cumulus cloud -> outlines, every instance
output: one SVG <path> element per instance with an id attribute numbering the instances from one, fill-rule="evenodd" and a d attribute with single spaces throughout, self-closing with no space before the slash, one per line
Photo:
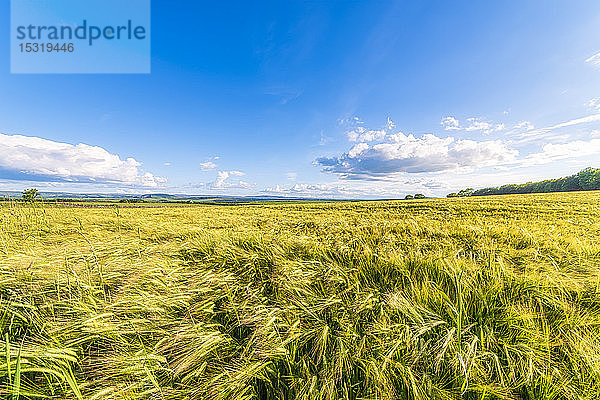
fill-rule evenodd
<path id="1" fill-rule="evenodd" d="M 349 140 L 353 142 L 368 142 L 376 140 L 382 140 L 386 135 L 386 131 L 382 129 L 383 130 L 367 130 L 362 127 L 358 127 L 350 131 L 346 132 Z"/>
<path id="2" fill-rule="evenodd" d="M 353 179 L 380 179 L 390 174 L 403 172 L 408 173 L 434 172 L 474 168 L 497 165 L 514 161 L 518 154 L 517 150 L 508 148 L 506 144 L 498 140 L 492 141 L 455 140 L 453 137 L 441 138 L 431 134 L 423 135 L 420 139 L 414 136 L 398 133 L 388 136 L 385 142 L 372 145 L 362 143 L 353 147 L 347 152 L 339 156 L 331 157 L 322 157 L 315 160 L 315 164 L 321 166 L 324 172 L 337 174 L 344 178 Z"/>
<path id="3" fill-rule="evenodd" d="M 254 187 L 254 185 L 244 181 L 238 179 L 236 180 L 231 180 L 231 177 L 238 177 L 246 175 L 244 172 L 233 170 L 235 171 L 218 171 L 215 181 L 207 185 L 209 188 L 218 190 L 225 189 L 249 189 Z"/>
<path id="4" fill-rule="evenodd" d="M 207 161 L 207 162 L 200 163 L 200 167 L 202 171 L 204 171 L 213 170 L 217 168 L 217 164 L 211 161 Z"/>
<path id="5" fill-rule="evenodd" d="M 461 125 L 459 120 L 452 116 L 446 116 L 441 120 L 441 124 L 445 131 L 456 131 L 463 130 L 469 132 L 476 131 L 480 131 L 485 134 L 501 131 L 505 128 L 504 124 L 495 124 L 484 121 L 480 118 L 471 117 L 466 119 L 466 125 L 464 126 Z"/>
<path id="6" fill-rule="evenodd" d="M 480 131 L 485 134 L 489 134 L 490 133 L 504 130 L 505 127 L 504 124 L 493 124 L 483 121 L 479 118 L 468 118 L 467 120 L 468 124 L 465 128 L 466 131 Z"/>
<path id="7" fill-rule="evenodd" d="M 389 116 L 383 128 L 379 129 L 367 129 L 361 125 L 365 124 L 358 117 L 354 117 L 350 119 L 339 120 L 342 125 L 349 125 L 354 128 L 347 131 L 346 135 L 351 142 L 369 142 L 383 140 L 390 131 L 395 128 L 395 124 Z"/>
<path id="8" fill-rule="evenodd" d="M 229 177 L 229 172 L 225 171 L 218 171 L 217 174 L 218 174 L 216 179 L 214 183 L 214 187 L 220 188 L 225 186 L 225 182 Z"/>
<path id="9" fill-rule="evenodd" d="M 456 118 L 451 116 L 447 116 L 442 119 L 441 124 L 443 126 L 444 130 L 460 130 L 460 127 L 459 122 Z"/>
<path id="10" fill-rule="evenodd" d="M 364 151 L 369 149 L 371 147 L 366 143 L 359 143 L 351 148 L 348 153 L 349 157 L 353 158 L 359 155 Z"/>
<path id="11" fill-rule="evenodd" d="M 110 153 L 102 147 L 89 145 L 81 143 L 76 145 L 58 142 L 36 137 L 0 134 L 0 168 L 5 176 L 15 180 L 27 180 L 102 183 L 148 187 L 157 187 L 166 182 L 165 178 L 155 176 L 140 169 L 141 163 L 132 158 L 122 159 L 117 155 Z"/>

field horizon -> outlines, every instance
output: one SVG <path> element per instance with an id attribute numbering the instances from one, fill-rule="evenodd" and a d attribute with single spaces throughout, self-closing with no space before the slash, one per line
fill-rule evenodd
<path id="1" fill-rule="evenodd" d="M 23 191 L 0 191 L 1 201 L 17 200 L 21 199 L 29 201 L 38 200 L 46 200 L 59 203 L 68 206 L 69 201 L 137 203 L 182 203 L 231 204 L 242 203 L 315 201 L 319 202 L 348 201 L 383 201 L 465 197 L 516 194 L 549 193 L 563 193 L 600 190 L 600 169 L 588 167 L 573 175 L 541 181 L 516 184 L 508 184 L 498 187 L 491 187 L 475 189 L 468 188 L 439 197 L 420 194 L 409 194 L 402 197 L 363 198 L 355 197 L 340 198 L 316 196 L 304 196 L 300 195 L 292 196 L 260 194 L 241 196 L 231 195 L 227 196 L 223 195 L 160 193 L 139 193 L 135 194 L 105 193 L 49 192 L 41 192 L 34 188 L 27 189 Z"/>

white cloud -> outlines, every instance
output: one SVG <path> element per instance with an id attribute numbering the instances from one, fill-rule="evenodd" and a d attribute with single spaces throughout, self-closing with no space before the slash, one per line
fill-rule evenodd
<path id="1" fill-rule="evenodd" d="M 586 106 L 593 111 L 598 112 L 600 112 L 600 97 L 598 98 L 593 98 L 586 103 Z"/>
<path id="2" fill-rule="evenodd" d="M 204 171 L 213 170 L 217 168 L 217 164 L 211 161 L 207 161 L 207 162 L 200 163 L 200 167 L 202 171 Z"/>
<path id="3" fill-rule="evenodd" d="M 396 126 L 394 122 L 392 121 L 390 117 L 387 118 L 386 128 L 387 130 L 391 130 L 395 128 Z"/>
<path id="4" fill-rule="evenodd" d="M 484 121 L 479 118 L 472 117 L 466 119 L 467 125 L 462 127 L 459 120 L 452 116 L 446 116 L 441 120 L 441 124 L 444 130 L 451 131 L 455 131 L 464 130 L 469 132 L 476 131 L 480 131 L 485 134 L 499 131 L 504 130 L 505 127 L 504 124 L 494 124 Z"/>
<path id="5" fill-rule="evenodd" d="M 600 139 L 591 139 L 593 140 L 586 141 L 578 140 L 566 143 L 558 144 L 554 144 L 550 143 L 543 146 L 541 152 L 530 154 L 524 159 L 522 164 L 526 166 L 546 164 L 554 161 L 572 158 L 578 158 L 600 154 Z"/>
<path id="6" fill-rule="evenodd" d="M 555 130 L 582 124 L 586 124 L 600 121 L 600 113 L 598 113 L 560 123 L 555 125 L 543 128 L 531 130 L 520 135 L 519 136 L 523 137 L 536 136 L 548 133 Z"/>
<path id="7" fill-rule="evenodd" d="M 351 125 L 353 128 L 345 133 L 349 141 L 354 142 L 370 142 L 383 140 L 389 132 L 396 127 L 395 123 L 388 116 L 386 123 L 383 128 L 379 129 L 370 130 L 363 127 L 363 123 L 357 116 L 352 119 L 340 120 L 345 125 Z"/>
<path id="8" fill-rule="evenodd" d="M 323 130 L 321 130 L 320 135 L 320 137 L 318 145 L 320 146 L 324 146 L 329 143 L 333 141 L 333 138 L 330 137 L 326 135 L 325 134 Z"/>
<path id="9" fill-rule="evenodd" d="M 214 183 L 214 187 L 219 188 L 223 187 L 225 185 L 225 181 L 229 178 L 229 172 L 225 171 L 218 171 L 217 174 L 218 174 L 216 179 Z"/>
<path id="10" fill-rule="evenodd" d="M 590 63 L 596 65 L 600 65 L 600 52 L 593 55 L 584 61 L 587 63 Z"/>
<path id="11" fill-rule="evenodd" d="M 171 166 L 171 163 L 170 162 L 166 162 L 165 161 L 164 166 Z"/>
<path id="12" fill-rule="evenodd" d="M 255 187 L 255 185 L 251 183 L 245 181 L 240 180 L 237 184 L 238 187 L 244 189 L 251 189 Z"/>
<path id="13" fill-rule="evenodd" d="M 443 126 L 444 130 L 460 130 L 459 122 L 456 118 L 451 116 L 447 116 L 442 119 L 441 124 Z"/>
<path id="14" fill-rule="evenodd" d="M 350 131 L 346 132 L 348 139 L 353 142 L 368 142 L 377 140 L 381 140 L 385 137 L 387 132 L 383 129 L 379 130 L 368 130 L 362 127 L 357 127 Z"/>
<path id="15" fill-rule="evenodd" d="M 351 148 L 348 153 L 349 157 L 353 158 L 355 157 L 364 151 L 369 149 L 370 147 L 368 144 L 364 143 L 359 143 Z"/>
<path id="16" fill-rule="evenodd" d="M 266 194 L 289 197 L 322 198 L 335 198 L 339 199 L 360 198 L 368 199 L 383 198 L 403 198 L 405 194 L 412 193 L 423 193 L 429 196 L 435 195 L 435 192 L 441 190 L 445 191 L 449 188 L 446 183 L 440 180 L 427 177 L 409 177 L 400 175 L 384 181 L 359 181 L 347 180 L 317 184 L 299 183 L 289 186 L 276 185 L 275 187 L 264 189 L 262 192 Z"/>
<path id="17" fill-rule="evenodd" d="M 141 163 L 132 158 L 122 159 L 117 155 L 110 153 L 102 147 L 89 145 L 81 143 L 76 145 L 58 142 L 36 137 L 0 134 L 0 168 L 17 180 L 27 180 L 33 178 L 40 180 L 54 180 L 70 182 L 104 183 L 148 187 L 157 187 L 166 182 L 165 178 L 157 177 L 149 173 L 140 170 Z"/>
<path id="18" fill-rule="evenodd" d="M 518 154 L 517 150 L 508 148 L 506 144 L 500 141 L 490 141 L 456 140 L 452 137 L 440 138 L 431 134 L 427 134 L 420 138 L 409 135 L 398 133 L 388 137 L 386 142 L 370 146 L 364 143 L 353 146 L 348 152 L 336 157 L 322 157 L 316 160 L 315 164 L 323 167 L 323 171 L 336 174 L 349 179 L 381 179 L 391 174 L 403 172 L 410 173 L 447 171 L 498 165 L 514 161 Z"/>
<path id="19" fill-rule="evenodd" d="M 221 190 L 224 189 L 249 189 L 255 186 L 245 181 L 239 180 L 235 180 L 231 181 L 231 177 L 237 177 L 246 175 L 242 171 L 218 171 L 216 180 L 212 183 L 205 185 L 213 189 Z"/>
<path id="20" fill-rule="evenodd" d="M 482 133 L 487 134 L 503 130 L 505 128 L 504 124 L 493 124 L 483 121 L 479 118 L 473 118 L 468 118 L 467 121 L 469 123 L 464 129 L 467 131 L 482 131 Z"/>
<path id="21" fill-rule="evenodd" d="M 595 122 L 600 121 L 600 113 L 598 114 L 590 115 L 588 116 L 572 120 L 552 126 L 544 129 L 545 130 L 553 130 L 561 128 L 568 127 L 580 124 Z"/>
<path id="22" fill-rule="evenodd" d="M 335 183 L 314 184 L 298 183 L 288 187 L 283 187 L 280 185 L 262 190 L 265 194 L 288 197 L 319 198 L 356 198 L 361 195 L 367 198 L 377 194 L 375 190 L 363 188 L 355 188 Z"/>
<path id="23" fill-rule="evenodd" d="M 513 129 L 517 130 L 521 130 L 530 131 L 536 128 L 534 126 L 531 122 L 527 121 L 523 121 L 516 124 Z"/>
<path id="24" fill-rule="evenodd" d="M 351 117 L 338 119 L 338 124 L 341 125 L 346 125 L 350 124 L 352 125 L 356 124 L 359 125 L 365 123 L 357 116 L 353 116 Z"/>

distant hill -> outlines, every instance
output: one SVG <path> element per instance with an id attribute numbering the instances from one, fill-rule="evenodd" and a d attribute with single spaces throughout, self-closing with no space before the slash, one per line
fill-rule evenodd
<path id="1" fill-rule="evenodd" d="M 307 201 L 336 201 L 336 199 L 322 198 L 309 198 L 263 195 L 251 196 L 213 196 L 201 195 L 167 194 L 162 193 L 150 194 L 117 194 L 50 192 L 40 192 L 40 196 L 46 201 L 53 202 L 81 202 L 85 201 L 101 202 L 142 203 L 184 203 L 201 204 L 206 203 L 229 204 L 264 202 L 284 202 Z M 21 199 L 22 192 L 16 191 L 0 191 L 0 200 L 17 199 Z"/>
<path id="2" fill-rule="evenodd" d="M 452 193 L 447 197 L 478 196 L 512 194 L 543 193 L 558 192 L 600 190 L 600 169 L 592 168 L 587 168 L 578 173 L 564 178 L 518 184 L 509 184 L 498 187 L 494 187 L 475 190 L 470 189 L 464 190 L 456 194 Z"/>

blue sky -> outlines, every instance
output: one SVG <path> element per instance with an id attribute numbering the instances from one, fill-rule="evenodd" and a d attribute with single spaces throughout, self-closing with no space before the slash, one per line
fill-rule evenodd
<path id="1" fill-rule="evenodd" d="M 0 190 L 19 190 L 34 186 L 46 191 L 274 195 L 353 198 L 392 198 L 415 192 L 438 196 L 466 187 L 483 187 L 569 175 L 588 166 L 600 167 L 600 54 L 600 3 L 584 1 L 411 2 L 407 1 L 213 2 L 152 0 L 151 74 L 38 74 L 10 74 L 10 29 L 0 36 L 0 53 L 5 54 L 0 70 Z M 0 2 L 2 26 L 10 26 L 9 2 Z"/>

